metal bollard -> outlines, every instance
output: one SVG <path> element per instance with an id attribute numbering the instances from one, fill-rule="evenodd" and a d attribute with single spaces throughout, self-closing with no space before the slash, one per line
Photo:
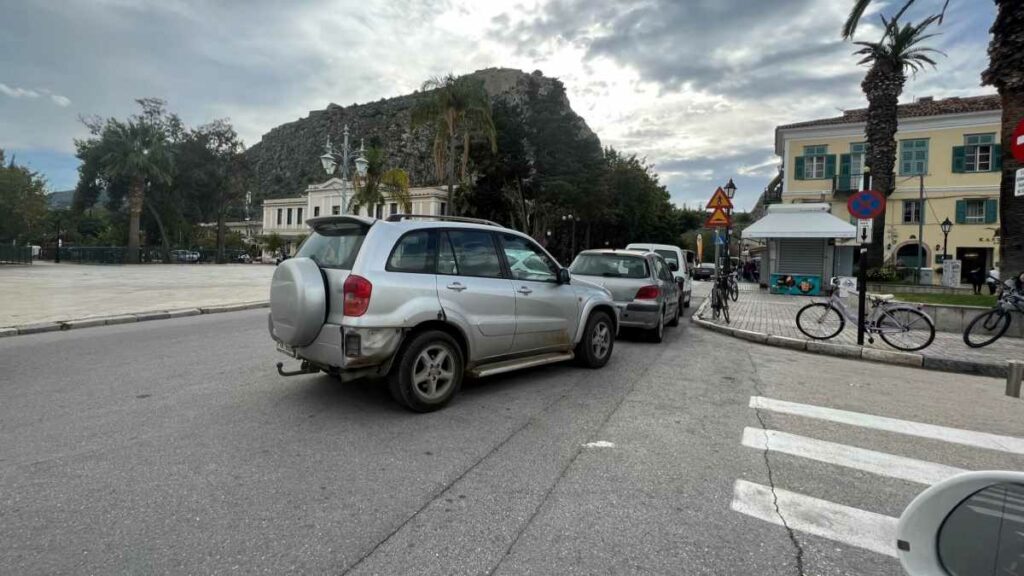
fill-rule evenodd
<path id="1" fill-rule="evenodd" d="M 1024 376 L 1024 362 L 1015 360 L 1010 360 L 1007 364 L 1007 372 L 1006 395 L 1017 398 L 1021 398 L 1022 379 Z"/>

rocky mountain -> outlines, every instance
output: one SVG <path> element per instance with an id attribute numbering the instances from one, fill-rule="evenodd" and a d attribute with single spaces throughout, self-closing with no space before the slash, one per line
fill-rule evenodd
<path id="1" fill-rule="evenodd" d="M 376 145 L 384 149 L 388 159 L 386 166 L 402 168 L 408 172 L 414 186 L 440 184 L 431 154 L 433 133 L 429 127 L 411 129 L 411 112 L 422 92 L 345 107 L 331 103 L 326 109 L 311 111 L 307 117 L 272 129 L 246 152 L 258 182 L 254 200 L 299 194 L 308 184 L 325 181 L 326 177 L 319 160 L 329 135 L 337 151 L 340 147 L 344 125 L 349 125 L 351 146 L 358 147 L 360 138 L 365 140 L 367 146 Z M 545 77 L 539 70 L 529 74 L 515 69 L 492 68 L 475 72 L 470 75 L 479 78 L 495 106 L 514 111 L 523 125 L 542 116 L 546 124 L 551 122 L 553 101 L 558 125 L 563 137 L 590 150 L 600 150 L 599 140 L 583 119 L 572 110 L 562 83 L 556 79 Z M 525 149 L 534 149 L 530 142 L 523 142 Z"/>

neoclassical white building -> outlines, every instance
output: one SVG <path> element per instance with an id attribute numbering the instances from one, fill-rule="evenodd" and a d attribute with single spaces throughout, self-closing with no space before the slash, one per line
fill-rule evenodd
<path id="1" fill-rule="evenodd" d="M 310 232 L 305 220 L 313 217 L 351 213 L 351 201 L 354 191 L 352 184 L 340 178 L 334 177 L 323 183 L 310 185 L 300 196 L 263 200 L 263 222 L 262 231 L 264 235 L 277 233 L 286 243 L 284 248 L 287 254 L 294 255 L 300 240 Z M 447 192 L 445 187 L 410 188 L 412 214 L 439 215 L 447 213 Z M 385 203 L 361 207 L 359 213 L 370 217 L 381 218 L 401 212 L 402 208 L 385 193 Z M 267 252 L 264 257 L 274 257 Z"/>

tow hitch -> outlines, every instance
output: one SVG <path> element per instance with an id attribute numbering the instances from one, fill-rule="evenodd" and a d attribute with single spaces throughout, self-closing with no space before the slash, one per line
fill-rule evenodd
<path id="1" fill-rule="evenodd" d="M 286 377 L 307 374 L 311 374 L 318 373 L 320 370 L 314 367 L 307 361 L 302 361 L 298 370 L 290 371 L 285 371 L 283 362 L 276 363 L 277 370 L 280 375 Z"/>

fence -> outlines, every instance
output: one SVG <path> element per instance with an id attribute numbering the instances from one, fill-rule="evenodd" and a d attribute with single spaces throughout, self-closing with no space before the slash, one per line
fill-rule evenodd
<path id="1" fill-rule="evenodd" d="M 127 251 L 126 247 L 110 246 L 67 246 L 60 248 L 60 262 L 92 264 L 124 264 L 127 260 Z M 213 249 L 205 249 L 201 248 L 196 250 L 173 249 L 169 251 L 167 262 L 185 264 L 216 262 L 217 251 Z M 152 246 L 140 247 L 140 263 L 157 263 L 164 262 L 162 248 Z M 248 253 L 244 250 L 231 249 L 224 252 L 225 262 L 245 262 L 244 255 Z M 40 254 L 40 259 L 53 260 L 56 248 L 52 247 L 45 247 Z M 2 253 L 0 253 L 0 262 L 3 262 Z M 29 262 L 32 254 L 29 250 Z"/>
<path id="2" fill-rule="evenodd" d="M 31 264 L 32 260 L 32 246 L 26 246 L 0 245 L 0 264 Z"/>

